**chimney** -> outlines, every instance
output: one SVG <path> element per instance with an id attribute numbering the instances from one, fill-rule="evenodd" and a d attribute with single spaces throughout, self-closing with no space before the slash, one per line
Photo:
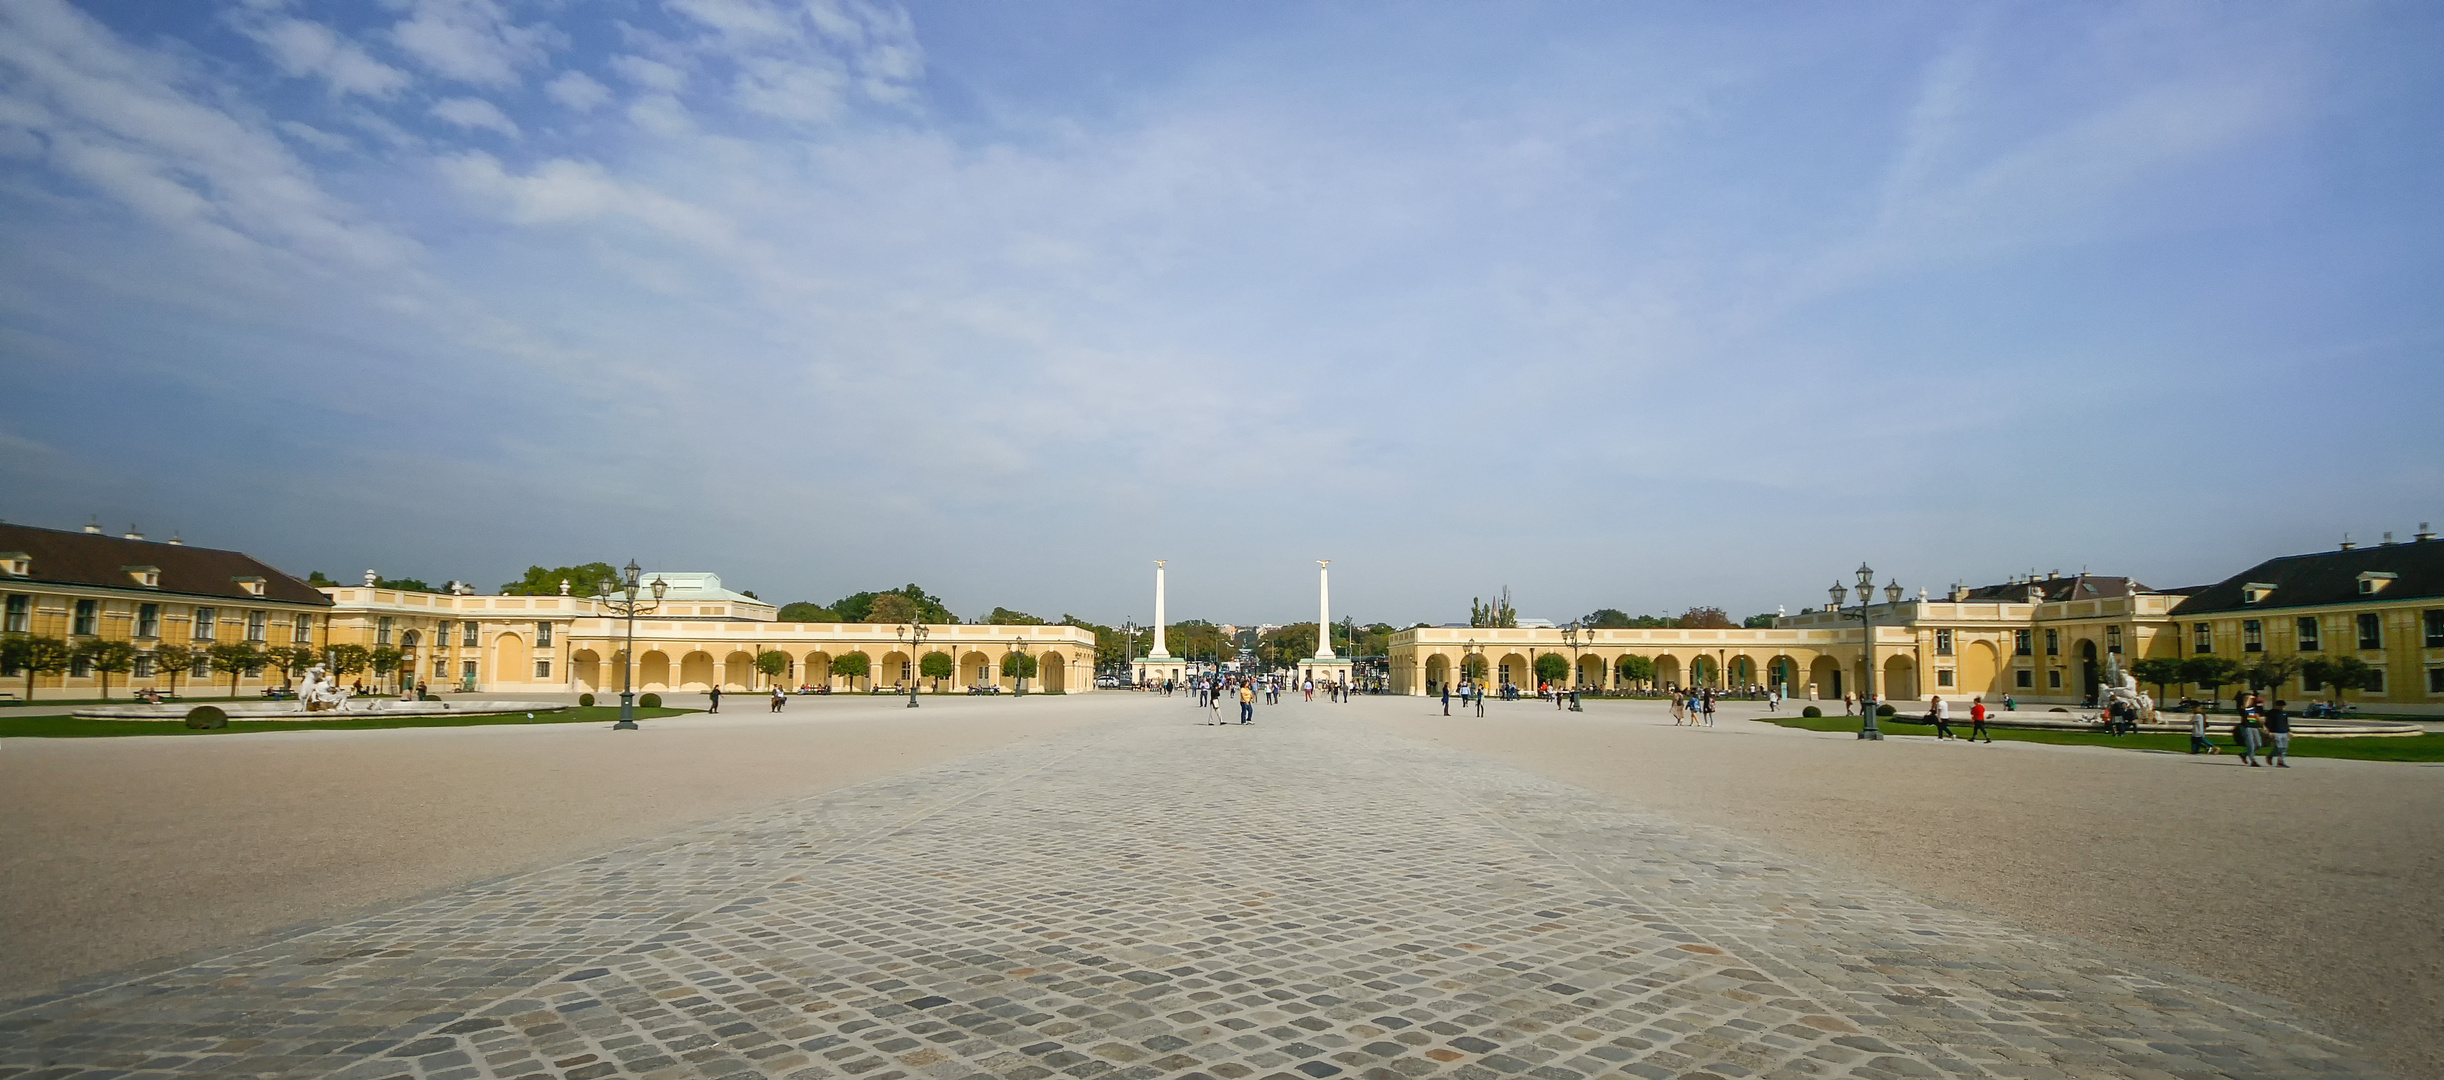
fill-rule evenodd
<path id="1" fill-rule="evenodd" d="M 2415 542 L 2426 542 L 2432 540 L 2434 536 L 2428 522 L 2421 522 L 2418 531 L 2414 536 Z"/>
<path id="2" fill-rule="evenodd" d="M 2394 533 L 2390 531 L 2385 531 L 2382 535 L 2381 546 L 2395 546 Z"/>
<path id="3" fill-rule="evenodd" d="M 123 536 L 124 539 L 141 541 L 145 539 L 144 535 L 135 524 L 131 523 L 129 529 Z"/>
<path id="4" fill-rule="evenodd" d="M 2351 538 L 2350 534 L 2345 533 L 2340 544 L 2340 550 L 2345 551 L 2354 550 L 2357 545 Z"/>
<path id="5" fill-rule="evenodd" d="M 2057 567 L 2056 569 L 2049 570 L 2048 575 L 2048 580 L 2055 580 L 2060 578 L 2060 571 Z"/>
<path id="6" fill-rule="evenodd" d="M 167 543 L 173 546 L 183 546 L 183 540 L 180 534 L 175 530 L 173 536 Z"/>
<path id="7" fill-rule="evenodd" d="M 378 573 L 372 569 L 368 569 L 363 572 L 363 582 L 366 587 L 375 587 L 379 579 Z"/>
<path id="8" fill-rule="evenodd" d="M 98 522 L 98 516 L 89 519 L 89 523 L 82 530 L 88 534 L 103 534 L 104 531 Z"/>

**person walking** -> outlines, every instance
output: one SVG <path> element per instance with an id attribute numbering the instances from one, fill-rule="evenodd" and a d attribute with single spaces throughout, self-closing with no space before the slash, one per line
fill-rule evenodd
<path id="1" fill-rule="evenodd" d="M 1450 716 L 1450 708 L 1451 692 L 1449 684 L 1445 683 L 1442 688 L 1442 699 L 1443 715 L 1447 717 Z"/>
<path id="2" fill-rule="evenodd" d="M 2277 768 L 2288 768 L 2288 746 L 2291 739 L 2291 726 L 2286 701 L 2277 698 L 2264 713 L 2264 726 L 2271 745 L 2267 757 Z"/>
<path id="3" fill-rule="evenodd" d="M 1243 684 L 1239 689 L 1240 723 L 1244 725 L 1251 723 L 1253 717 L 1255 697 L 1255 692 L 1252 686 Z"/>
<path id="4" fill-rule="evenodd" d="M 2243 763 L 2250 767 L 2260 767 L 2256 757 L 2261 744 L 2261 729 L 2248 698 L 2244 696 L 2238 699 L 2239 716 L 2234 725 L 2232 733 L 2243 756 Z"/>
<path id="5" fill-rule="evenodd" d="M 1674 726 L 1682 726 L 1685 709 L 1682 692 L 1675 688 L 1671 695 L 1670 711 L 1674 722 Z"/>
<path id="6" fill-rule="evenodd" d="M 1706 689 L 1702 695 L 1702 714 L 1705 727 L 1711 728 L 1715 726 L 1716 700 L 1716 693 L 1711 689 Z"/>
<path id="7" fill-rule="evenodd" d="M 1967 741 L 1974 742 L 1982 735 L 1986 743 L 1991 744 L 1993 740 L 1986 724 L 1988 712 L 1982 701 L 1982 696 L 1974 697 L 1971 709 L 1972 728 Z"/>
<path id="8" fill-rule="evenodd" d="M 1854 694 L 1846 691 L 1843 697 L 1845 716 L 1853 715 L 1854 711 Z"/>
<path id="9" fill-rule="evenodd" d="M 783 691 L 779 686 L 775 685 L 771 690 L 770 701 L 770 712 L 775 713 L 781 712 L 786 702 L 786 697 Z"/>
<path id="10" fill-rule="evenodd" d="M 2209 740 L 2206 707 L 2205 702 L 2194 702 L 2192 707 L 2191 726 L 2191 754 L 2212 754 L 2218 752 L 2214 744 Z"/>
<path id="11" fill-rule="evenodd" d="M 718 713 L 720 704 L 721 688 L 716 685 L 708 689 L 709 706 L 708 714 Z"/>
<path id="12" fill-rule="evenodd" d="M 1482 683 L 1472 684 L 1472 696 L 1475 708 L 1475 716 L 1482 719 L 1485 715 L 1485 703 L 1486 691 Z"/>

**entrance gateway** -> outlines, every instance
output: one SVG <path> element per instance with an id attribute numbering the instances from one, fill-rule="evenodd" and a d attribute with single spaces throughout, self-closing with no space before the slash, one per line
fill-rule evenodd
<path id="1" fill-rule="evenodd" d="M 1136 684 L 1142 686 L 1149 682 L 1184 681 L 1187 661 L 1168 655 L 1166 638 L 1166 560 L 1155 560 L 1154 637 L 1150 654 L 1137 660 L 1135 672 Z M 1337 681 L 1347 683 L 1352 675 L 1352 660 L 1337 656 L 1330 643 L 1328 560 L 1317 560 L 1319 571 L 1319 639 L 1315 655 L 1301 660 L 1297 666 L 1300 681 L 1311 679 L 1320 684 Z"/>

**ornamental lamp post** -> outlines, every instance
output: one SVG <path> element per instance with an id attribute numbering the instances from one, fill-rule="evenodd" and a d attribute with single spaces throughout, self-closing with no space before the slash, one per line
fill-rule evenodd
<path id="1" fill-rule="evenodd" d="M 1856 572 L 1857 580 L 1856 591 L 1859 607 L 1855 616 L 1841 611 L 1842 601 L 1847 591 L 1838 580 L 1829 591 L 1836 613 L 1860 619 L 1862 623 L 1862 647 L 1864 664 L 1861 691 L 1863 722 L 1858 738 L 1865 740 L 1882 740 L 1874 692 L 1876 665 L 1873 640 L 1872 602 L 1875 590 L 1872 579 L 1875 572 L 1863 562 Z M 1897 604 L 1903 591 L 1894 578 L 1884 589 L 1888 603 Z"/>
<path id="2" fill-rule="evenodd" d="M 1566 645 L 1571 649 L 1571 667 L 1567 678 L 1570 689 L 1570 703 L 1569 707 L 1571 711 L 1583 711 L 1578 692 L 1579 661 L 1582 633 L 1582 627 L 1580 621 L 1574 620 L 1560 628 Z"/>
<path id="3" fill-rule="evenodd" d="M 1130 689 L 1140 689 L 1134 667 L 1134 635 L 1136 628 L 1132 619 L 1124 622 L 1123 630 L 1124 636 L 1124 661 L 1122 677 L 1130 680 Z"/>
<path id="4" fill-rule="evenodd" d="M 911 622 L 900 627 L 895 635 L 905 644 L 907 651 L 909 698 L 906 708 L 920 708 L 917 696 L 918 674 L 919 668 L 918 649 L 928 633 L 928 627 L 912 618 Z"/>
<path id="5" fill-rule="evenodd" d="M 634 697 L 631 674 L 636 662 L 634 655 L 634 625 L 636 614 L 656 611 L 669 586 L 659 575 L 650 583 L 651 601 L 640 601 L 640 592 L 645 586 L 640 585 L 641 569 L 633 559 L 623 568 L 620 588 L 615 593 L 609 582 L 597 582 L 596 602 L 616 614 L 623 615 L 626 621 L 626 644 L 623 654 L 622 689 L 620 696 L 620 716 L 613 729 L 635 730 Z"/>

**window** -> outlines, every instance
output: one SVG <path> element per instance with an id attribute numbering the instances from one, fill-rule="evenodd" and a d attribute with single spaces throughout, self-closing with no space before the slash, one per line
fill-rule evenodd
<path id="1" fill-rule="evenodd" d="M 246 641 L 260 643 L 266 640 L 268 621 L 268 612 L 260 610 L 248 611 L 246 618 Z"/>
<path id="2" fill-rule="evenodd" d="M 2033 688 L 2034 682 L 2033 678 L 2034 672 L 2028 669 L 2020 669 L 2015 672 L 2015 687 L 2024 689 Z"/>
<path id="3" fill-rule="evenodd" d="M 77 678 L 88 678 L 92 676 L 93 670 L 90 658 L 82 654 L 78 654 L 71 657 L 69 676 Z"/>
<path id="4" fill-rule="evenodd" d="M 2296 620 L 2297 651 L 2308 652 L 2321 651 L 2321 624 L 2319 619 L 2312 617 L 2303 617 Z"/>
<path id="5" fill-rule="evenodd" d="M 2014 630 L 2014 656 L 2029 656 L 2033 655 L 2032 631 L 2025 629 Z"/>
<path id="6" fill-rule="evenodd" d="M 2045 654 L 2049 656 L 2060 656 L 2060 635 L 2058 629 L 2046 629 L 2045 634 Z"/>
<path id="7" fill-rule="evenodd" d="M 2244 654 L 2264 652 L 2263 628 L 2260 620 L 2244 620 L 2242 625 Z"/>
<path id="8" fill-rule="evenodd" d="M 2057 669 L 2048 671 L 2048 687 L 2054 689 L 2060 689 L 2062 686 L 2062 672 Z"/>
<path id="9" fill-rule="evenodd" d="M 537 648 L 552 648 L 553 640 L 553 624 L 547 621 L 537 623 Z"/>
<path id="10" fill-rule="evenodd" d="M 2357 616 L 2358 647 L 2362 650 L 2382 650 L 2381 617 L 2375 613 L 2363 613 Z"/>
<path id="11" fill-rule="evenodd" d="M 189 677 L 195 679 L 203 679 L 210 678 L 212 674 L 209 657 L 198 656 L 194 661 L 189 670 Z"/>
<path id="12" fill-rule="evenodd" d="M 98 631 L 98 615 L 99 601 L 90 599 L 79 599 L 74 602 L 74 613 L 71 631 L 71 635 L 94 636 Z"/>
<path id="13" fill-rule="evenodd" d="M 478 665 L 476 660 L 464 660 L 461 665 L 462 679 L 469 684 L 475 683 L 478 673 Z"/>
<path id="14" fill-rule="evenodd" d="M 2118 654 L 2122 652 L 2122 628 L 2117 625 L 2106 626 L 2107 648 L 2108 654 Z"/>
<path id="15" fill-rule="evenodd" d="M 551 661 L 547 659 L 537 659 L 534 663 L 534 678 L 538 680 L 548 680 L 551 676 Z"/>
<path id="16" fill-rule="evenodd" d="M 23 595 L 9 595 L 6 601 L 4 631 L 14 633 L 30 633 L 30 597 Z"/>
<path id="17" fill-rule="evenodd" d="M 292 642 L 296 644 L 311 644 L 315 617 L 309 614 L 301 614 L 295 615 L 292 631 Z"/>
<path id="18" fill-rule="evenodd" d="M 2444 648 L 2444 609 L 2423 611 L 2424 633 L 2424 646 L 2431 649 Z"/>
<path id="19" fill-rule="evenodd" d="M 137 655 L 134 659 L 134 665 L 132 671 L 132 678 L 144 679 L 155 677 L 155 658 L 151 653 L 145 652 Z"/>
<path id="20" fill-rule="evenodd" d="M 390 617 L 378 617 L 376 640 L 378 646 L 388 646 L 392 643 L 394 619 Z"/>
<path id="21" fill-rule="evenodd" d="M 438 623 L 436 629 L 434 643 L 436 649 L 444 649 L 450 646 L 452 638 L 452 621 L 444 620 Z"/>
<path id="22" fill-rule="evenodd" d="M 1955 685 L 1955 672 L 1951 669 L 1938 669 L 1937 674 L 1937 685 L 1941 687 L 1950 687 Z"/>
<path id="23" fill-rule="evenodd" d="M 1940 656 L 1947 656 L 1954 655 L 1954 632 L 1950 629 L 1937 629 L 1935 637 L 1935 646 L 1936 654 Z"/>
<path id="24" fill-rule="evenodd" d="M 195 609 L 191 633 L 192 640 L 207 642 L 214 640 L 217 612 L 214 608 L 200 607 Z"/>
<path id="25" fill-rule="evenodd" d="M 2368 679 L 2362 689 L 2369 694 L 2382 694 L 2386 692 L 2385 668 L 2375 667 L 2368 674 Z"/>
<path id="26" fill-rule="evenodd" d="M 470 648 L 479 646 L 479 624 L 475 621 L 469 620 L 462 623 L 463 631 L 461 646 Z"/>
<path id="27" fill-rule="evenodd" d="M 445 657 L 435 656 L 432 661 L 432 677 L 436 679 L 443 679 L 447 677 L 449 661 Z"/>
<path id="28" fill-rule="evenodd" d="M 2444 667 L 2430 667 L 2428 671 L 2428 692 L 2432 694 L 2444 693 Z"/>
<path id="29" fill-rule="evenodd" d="M 2213 633 L 2211 624 L 2202 622 L 2194 625 L 2193 631 L 2194 635 L 2193 650 L 2196 654 L 2205 655 L 2214 653 Z"/>
<path id="30" fill-rule="evenodd" d="M 150 639 L 159 637 L 160 612 L 161 605 L 154 603 L 139 604 L 134 637 Z"/>

